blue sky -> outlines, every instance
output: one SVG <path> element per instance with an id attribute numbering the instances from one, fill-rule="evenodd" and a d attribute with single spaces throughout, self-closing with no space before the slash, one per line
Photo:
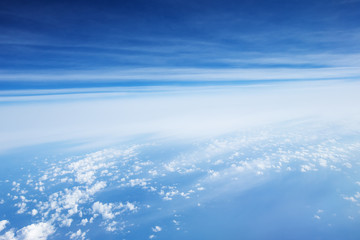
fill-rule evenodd
<path id="1" fill-rule="evenodd" d="M 360 26 L 360 1 L 351 0 L 333 1 L 179 1 L 175 0 L 149 1 L 33 1 L 1 0 L 0 6 L 0 240 L 39 239 L 219 239 L 282 239 L 359 239 L 360 207 L 360 107 Z"/>
<path id="2" fill-rule="evenodd" d="M 359 46 L 360 32 L 358 25 L 360 18 L 360 1 L 147 1 L 136 1 L 0 1 L 0 14 L 0 87 L 4 90 L 9 89 L 120 86 L 155 85 L 167 84 L 217 83 L 260 80 L 294 80 L 355 79 L 360 76 Z"/>

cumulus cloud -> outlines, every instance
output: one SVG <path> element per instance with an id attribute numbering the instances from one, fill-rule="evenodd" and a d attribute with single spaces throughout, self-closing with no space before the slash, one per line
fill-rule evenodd
<path id="1" fill-rule="evenodd" d="M 19 209 L 16 213 L 21 214 L 27 213 L 34 217 L 38 216 L 47 222 L 34 225 L 30 225 L 19 230 L 12 229 L 3 235 L 7 239 L 13 238 L 17 239 L 23 236 L 27 236 L 37 232 L 49 233 L 56 228 L 67 228 L 73 226 L 74 221 L 79 225 L 85 226 L 94 222 L 94 217 L 100 214 L 104 221 L 99 225 L 104 226 L 106 231 L 113 231 L 124 228 L 124 223 L 113 220 L 116 218 L 120 220 L 119 214 L 126 212 L 130 213 L 135 212 L 139 209 L 135 204 L 128 201 L 124 203 L 119 202 L 115 203 L 102 203 L 98 201 L 93 203 L 96 194 L 108 186 L 107 182 L 102 180 L 106 179 L 111 184 L 116 184 L 117 178 L 112 175 L 118 171 L 115 165 L 115 161 L 118 157 L 122 157 L 124 163 L 136 155 L 134 152 L 135 148 L 132 146 L 123 150 L 105 150 L 87 154 L 81 157 L 68 158 L 55 163 L 50 164 L 49 169 L 42 170 L 38 178 L 38 182 L 30 173 L 26 182 L 26 187 L 32 187 L 36 190 L 40 184 L 41 186 L 45 185 L 48 187 L 42 193 L 45 199 L 37 200 L 33 195 L 29 195 L 30 199 L 26 198 L 27 192 L 19 182 L 12 182 L 12 191 L 25 194 L 20 196 L 16 195 L 12 196 L 8 194 L 16 202 L 15 204 Z M 85 231 L 81 233 L 77 232 L 69 234 L 75 238 L 81 239 L 85 237 Z M 133 180 L 129 186 L 135 186 L 139 183 L 141 186 L 141 181 Z M 43 231 L 39 228 L 49 226 L 49 232 Z M 58 190 L 57 186 L 67 184 L 66 188 Z M 91 180 L 82 181 L 83 176 L 90 177 Z M 139 165 L 145 166 L 149 165 L 149 162 L 144 163 L 140 161 Z M 75 178 L 75 181 L 63 181 L 64 178 L 69 179 Z M 78 222 L 76 214 L 81 218 L 85 215 L 85 217 Z M 55 187 L 57 191 L 52 191 L 52 187 Z M 25 212 L 29 208 L 33 210 Z M 98 178 L 102 178 L 101 182 Z"/>
<path id="2" fill-rule="evenodd" d="M 79 240 L 84 240 L 85 238 L 86 232 L 82 232 L 82 230 L 80 229 L 74 233 L 71 233 L 70 235 L 70 239 Z"/>
<path id="3" fill-rule="evenodd" d="M 9 223 L 9 221 L 7 220 L 1 220 L 0 223 L 0 232 L 6 228 L 6 227 Z"/>
<path id="4" fill-rule="evenodd" d="M 156 226 L 152 228 L 153 232 L 158 232 L 162 231 L 162 228 L 160 226 Z"/>
<path id="5" fill-rule="evenodd" d="M 48 237 L 54 233 L 55 233 L 55 227 L 50 224 L 51 223 L 43 222 L 39 222 L 41 223 L 33 224 L 32 224 L 23 228 L 18 231 L 18 235 L 20 236 L 20 239 L 29 240 L 35 239 L 40 240 L 46 240 Z"/>
<path id="6" fill-rule="evenodd" d="M 112 212 L 114 205 L 110 203 L 107 203 L 95 202 L 92 207 L 93 212 L 101 214 L 104 219 L 113 219 L 115 216 L 113 212 Z"/>
<path id="7" fill-rule="evenodd" d="M 41 223 L 32 224 L 24 227 L 19 230 L 15 233 L 13 229 L 5 233 L 4 235 L 0 236 L 0 239 L 3 240 L 46 240 L 50 235 L 54 234 L 56 230 L 54 226 L 47 222 L 39 222 Z"/>
<path id="8" fill-rule="evenodd" d="M 20 202 L 22 203 L 18 203 L 14 205 L 20 208 L 18 209 L 17 213 L 20 214 L 24 213 L 27 209 L 26 205 L 27 206 L 28 205 L 24 202 Z"/>
<path id="9" fill-rule="evenodd" d="M 15 236 L 14 229 L 12 229 L 10 230 L 4 234 L 0 236 L 0 240 L 18 240 Z"/>
<path id="10" fill-rule="evenodd" d="M 92 209 L 93 214 L 100 214 L 104 220 L 110 220 L 114 218 L 115 218 L 115 216 L 120 214 L 120 213 L 125 211 L 134 212 L 138 209 L 133 203 L 127 202 L 124 204 L 120 202 L 121 203 L 103 203 L 98 201 L 94 203 L 93 202 Z M 86 224 L 86 219 L 85 222 Z"/>
<path id="11" fill-rule="evenodd" d="M 37 209 L 32 209 L 31 214 L 33 216 L 37 215 L 38 211 Z"/>
<path id="12" fill-rule="evenodd" d="M 80 223 L 80 225 L 84 226 L 89 222 L 87 218 L 83 219 L 82 219 Z"/>

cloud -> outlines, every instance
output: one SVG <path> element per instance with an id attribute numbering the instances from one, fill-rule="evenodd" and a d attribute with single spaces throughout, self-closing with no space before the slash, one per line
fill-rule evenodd
<path id="1" fill-rule="evenodd" d="M 191 86 L 193 84 L 215 82 L 219 85 L 227 81 L 233 82 L 238 81 L 265 81 L 284 80 L 288 81 L 321 80 L 344 79 L 357 79 L 360 75 L 359 64 L 355 66 L 345 66 L 314 68 L 302 68 L 300 72 L 298 67 L 294 68 L 289 67 L 275 68 L 226 68 L 222 69 L 184 68 L 149 68 L 131 69 L 119 71 L 73 72 L 69 73 L 64 72 L 54 73 L 32 74 L 4 73 L 0 74 L 0 82 L 12 81 L 23 82 L 30 82 L 48 81 L 50 87 L 52 82 L 66 84 L 67 82 L 97 82 L 100 78 L 102 82 L 111 83 L 115 86 L 136 86 L 142 83 L 145 86 L 169 85 L 169 83 L 182 85 L 182 82 Z M 92 86 L 90 83 L 86 86 Z"/>
<path id="2" fill-rule="evenodd" d="M 0 235 L 0 240 L 18 240 L 15 236 L 14 229 L 11 229 L 11 230 L 2 235 Z"/>
<path id="3" fill-rule="evenodd" d="M 0 240 L 35 240 L 33 239 L 40 240 L 45 240 L 51 235 L 55 233 L 56 228 L 49 223 L 47 222 L 39 222 L 41 223 L 32 224 L 22 228 L 15 233 L 17 234 L 15 234 L 13 229 L 5 233 L 4 235 L 0 236 Z"/>
<path id="4" fill-rule="evenodd" d="M 40 240 L 45 240 L 51 235 L 54 233 L 55 233 L 55 227 L 50 224 L 46 222 L 39 222 L 41 223 L 33 224 L 29 225 L 19 230 L 17 233 L 20 239 L 29 240 L 35 239 Z"/>
<path id="5" fill-rule="evenodd" d="M 70 235 L 70 239 L 79 240 L 84 240 L 85 238 L 86 232 L 82 232 L 82 230 L 80 229 L 74 233 L 71 233 Z"/>
<path id="6" fill-rule="evenodd" d="M 96 225 L 102 227 L 104 231 L 128 231 L 139 220 L 137 216 L 142 215 L 146 206 L 150 203 L 152 208 L 161 208 L 161 215 L 172 214 L 174 209 L 179 210 L 202 204 L 211 199 L 231 196 L 260 184 L 289 170 L 298 172 L 318 170 L 339 171 L 347 167 L 343 163 L 352 162 L 352 157 L 359 148 L 360 144 L 354 137 L 345 142 L 340 141 L 348 132 L 341 128 L 334 128 L 330 125 L 314 126 L 314 121 L 290 121 L 254 128 L 241 132 L 201 139 L 196 138 L 189 141 L 180 140 L 176 138 L 155 139 L 134 145 L 122 143 L 121 147 L 101 150 L 82 155 L 56 159 L 50 162 L 46 162 L 45 167 L 16 182 L 9 181 L 12 191 L 9 200 L 18 203 L 25 203 L 29 211 L 25 212 L 35 223 L 39 219 L 59 229 L 71 228 L 69 235 L 81 238 L 87 230 L 91 230 Z M 112 202 L 104 198 L 110 189 L 116 191 L 139 191 L 140 195 L 149 194 L 151 200 L 135 197 L 131 203 L 128 198 L 121 202 Z M 18 238 L 20 233 L 14 229 L 7 232 L 8 237 Z M 350 201 L 360 199 L 360 193 L 355 193 L 352 197 L 348 197 Z M 153 233 L 161 231 L 160 225 L 151 228 Z M 91 181 L 81 180 L 82 175 L 91 176 Z M 78 237 L 76 226 L 82 226 L 81 233 Z M 41 193 L 35 189 L 40 185 L 45 187 Z M 156 152 L 164 153 L 164 158 L 160 155 L 150 155 Z M 185 178 L 187 184 L 178 184 Z M 39 199 L 32 193 L 42 194 Z M 167 149 L 171 149 L 171 155 L 166 154 Z M 34 210 L 38 211 L 36 215 L 30 216 Z M 141 166 L 140 172 L 134 166 Z M 140 210 L 140 215 L 133 214 Z M 59 236 L 64 232 L 59 230 Z M 319 210 L 316 215 L 321 216 Z M 173 148 L 168 148 L 170 143 Z M 166 202 L 161 200 L 173 200 Z"/>
<path id="7" fill-rule="evenodd" d="M 133 93 L 115 92 L 123 90 L 117 88 L 114 92 L 104 93 L 95 92 L 89 95 L 69 94 L 16 97 L 20 102 L 10 105 L 1 103 L 0 110 L 2 116 L 0 128 L 3 138 L 0 139 L 0 151 L 23 146 L 48 142 L 65 141 L 79 142 L 86 141 L 98 146 L 105 146 L 131 137 L 141 135 L 186 137 L 191 138 L 215 136 L 245 130 L 254 127 L 264 126 L 297 119 L 312 119 L 320 121 L 332 122 L 340 125 L 357 126 L 360 113 L 355 104 L 360 101 L 358 95 L 360 85 L 355 82 L 329 82 L 325 81 L 314 83 L 300 83 L 265 85 L 255 87 L 247 86 L 240 86 L 228 88 L 186 88 L 182 89 L 174 88 L 151 88 L 147 89 L 135 88 Z M 70 171 L 78 171 L 75 180 L 81 183 L 94 181 L 91 162 L 84 161 L 76 163 Z M 26 121 L 20 121 L 24 116 L 26 116 Z M 56 112 L 53 106 L 56 100 Z M 162 94 L 155 93 L 162 90 Z M 14 97 L 5 97 L 9 100 Z"/>
<path id="8" fill-rule="evenodd" d="M 107 203 L 95 202 L 92 207 L 93 213 L 98 213 L 102 215 L 103 219 L 107 220 L 109 219 L 113 219 L 115 216 L 112 210 L 114 206 L 112 203 Z"/>
<path id="9" fill-rule="evenodd" d="M 24 213 L 27 209 L 26 205 L 27 206 L 28 205 L 24 202 L 20 202 L 22 203 L 18 203 L 14 205 L 20 208 L 18 209 L 17 213 L 20 214 Z"/>
<path id="10" fill-rule="evenodd" d="M 153 233 L 154 232 L 158 232 L 162 231 L 162 228 L 160 226 L 156 226 L 152 228 Z"/>
<path id="11" fill-rule="evenodd" d="M 82 219 L 80 223 L 80 225 L 85 226 L 87 226 L 85 225 L 89 222 L 87 218 L 83 219 Z"/>
<path id="12" fill-rule="evenodd" d="M 9 223 L 9 221 L 7 220 L 1 220 L 0 223 L 0 232 L 6 228 L 6 227 Z"/>
<path id="13" fill-rule="evenodd" d="M 38 216 L 55 228 L 62 228 L 80 224 L 84 226 L 92 224 L 95 217 L 99 214 L 104 218 L 100 225 L 104 227 L 106 231 L 112 231 L 124 229 L 125 223 L 121 221 L 119 222 L 112 219 L 121 219 L 123 213 L 129 214 L 138 211 L 139 207 L 134 203 L 127 201 L 124 203 L 119 202 L 113 203 L 102 203 L 98 201 L 93 203 L 95 195 L 108 186 L 107 181 L 112 185 L 116 184 L 118 180 L 114 173 L 118 173 L 117 166 L 119 159 L 123 159 L 121 163 L 127 164 L 132 158 L 136 159 L 136 149 L 139 147 L 135 145 L 121 150 L 107 149 L 87 154 L 80 157 L 72 157 L 51 163 L 49 167 L 40 171 L 37 173 L 29 174 L 24 186 L 18 182 L 12 182 L 12 191 L 17 194 L 21 193 L 25 195 L 7 195 L 15 201 L 21 201 L 16 203 L 19 208 L 24 210 L 17 214 L 24 214 L 27 208 L 33 209 L 27 213 L 34 217 Z M 7 238 L 13 237 L 17 239 L 36 226 L 28 226 L 28 228 L 22 228 L 23 233 L 14 229 L 5 234 Z M 40 181 L 42 186 L 47 186 L 41 193 L 45 198 L 39 200 L 33 195 L 27 195 L 30 187 L 37 191 Z M 63 181 L 64 178 L 69 179 L 77 179 L 79 175 L 87 175 L 90 171 L 93 181 Z M 75 237 L 82 239 L 85 235 L 84 231 L 77 237 L 77 233 L 70 233 Z M 142 166 L 149 166 L 150 161 L 137 163 Z M 60 191 L 58 187 L 66 184 L 66 188 L 60 187 Z M 77 216 L 84 219 L 78 221 Z M 57 191 L 52 191 L 54 186 Z M 38 180 L 36 180 L 36 175 L 38 175 Z M 126 168 L 131 165 L 125 165 Z"/>
<path id="14" fill-rule="evenodd" d="M 36 209 L 32 209 L 31 214 L 33 216 L 37 215 L 38 211 Z"/>
<path id="15" fill-rule="evenodd" d="M 307 165 L 302 165 L 301 168 L 301 172 L 314 171 L 318 170 L 315 168 L 314 169 L 315 165 L 313 164 L 309 164 Z"/>

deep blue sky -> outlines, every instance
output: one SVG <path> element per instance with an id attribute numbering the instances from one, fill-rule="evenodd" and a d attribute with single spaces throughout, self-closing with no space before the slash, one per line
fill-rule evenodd
<path id="1" fill-rule="evenodd" d="M 324 73 L 334 71 L 334 78 L 357 78 L 360 74 L 353 69 L 359 68 L 360 36 L 360 1 L 353 0 L 331 1 L 297 1 L 293 0 L 283 1 L 175 1 L 141 1 L 137 0 L 125 1 L 34 1 L 2 0 L 0 4 L 0 88 L 52 87 L 73 86 L 94 86 L 108 83 L 157 81 L 158 75 L 168 82 L 185 81 L 207 81 L 206 71 L 217 69 L 215 80 L 222 81 L 233 80 L 263 80 L 261 76 L 252 75 L 264 69 L 282 69 L 273 73 L 263 73 L 274 79 L 293 79 L 297 71 L 310 71 L 303 79 L 328 79 L 326 74 L 314 75 L 311 69 L 324 69 Z M 243 69 L 254 69 L 254 72 L 242 73 Z M 179 77 L 173 79 L 174 71 Z M 234 71 L 229 79 L 229 70 Z M 350 71 L 338 70 L 345 67 Z"/>

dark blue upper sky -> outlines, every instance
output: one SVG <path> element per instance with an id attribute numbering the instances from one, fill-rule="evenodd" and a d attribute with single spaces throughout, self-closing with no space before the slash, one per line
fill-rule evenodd
<path id="1" fill-rule="evenodd" d="M 231 1 L 227 0 L 217 1 L 164 1 L 135 0 L 109 1 L 34 1 L 2 0 L 0 4 L 0 81 L 2 88 L 16 88 L 22 85 L 18 82 L 40 82 L 45 85 L 51 82 L 83 82 L 85 86 L 91 82 L 124 82 L 158 80 L 159 75 L 166 81 L 189 80 L 209 80 L 205 71 L 219 69 L 214 74 L 217 80 L 244 80 L 263 79 L 249 70 L 253 68 L 255 73 L 265 69 L 274 70 L 263 75 L 272 75 L 272 79 L 293 79 L 299 69 L 306 69 L 304 79 L 327 79 L 327 74 L 312 73 L 314 68 L 330 72 L 334 71 L 336 78 L 353 78 L 360 75 L 353 69 L 359 67 L 360 37 L 360 1 L 353 0 L 299 1 L 292 0 L 284 1 Z M 339 68 L 350 68 L 350 72 L 339 72 Z"/>

